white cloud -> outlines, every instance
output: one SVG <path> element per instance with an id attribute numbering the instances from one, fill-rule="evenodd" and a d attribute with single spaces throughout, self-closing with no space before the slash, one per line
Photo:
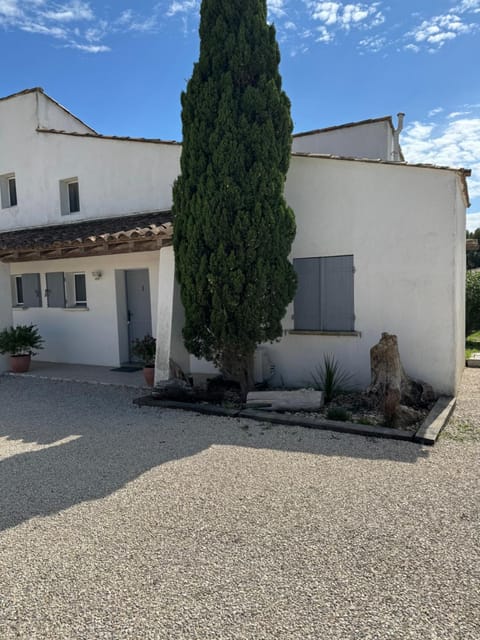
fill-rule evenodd
<path id="1" fill-rule="evenodd" d="M 284 0 L 267 0 L 267 6 L 269 15 L 277 17 L 277 18 L 285 16 Z"/>
<path id="2" fill-rule="evenodd" d="M 438 124 L 415 122 L 406 128 L 402 134 L 401 143 L 403 152 L 408 162 L 418 162 L 457 167 L 463 167 L 472 169 L 472 176 L 468 181 L 471 198 L 480 197 L 480 117 L 474 117 L 468 118 L 462 117 L 455 120 L 446 118 L 443 122 Z"/>
<path id="3" fill-rule="evenodd" d="M 474 232 L 477 228 L 480 228 L 480 212 L 473 212 L 471 213 L 467 213 L 466 220 L 466 226 L 467 230 Z"/>
<path id="4" fill-rule="evenodd" d="M 313 19 L 322 21 L 326 25 L 333 25 L 337 23 L 338 17 L 338 13 L 341 5 L 336 2 L 311 2 L 310 5 L 312 9 L 312 15 Z"/>
<path id="5" fill-rule="evenodd" d="M 428 116 L 431 117 L 432 117 L 439 114 L 443 112 L 445 110 L 441 107 L 437 107 L 432 109 L 428 112 Z"/>
<path id="6" fill-rule="evenodd" d="M 468 115 L 472 112 L 470 111 L 456 111 L 449 113 L 447 116 L 448 119 L 454 119 L 460 117 L 458 116 Z"/>
<path id="7" fill-rule="evenodd" d="M 366 3 L 346 3 L 338 1 L 305 0 L 306 5 L 310 12 L 310 19 L 321 23 L 317 30 L 319 34 L 316 40 L 325 43 L 332 42 L 339 31 L 350 32 L 353 28 L 364 29 L 371 29 L 380 25 L 385 21 L 385 17 L 380 9 L 380 2 Z M 372 38 L 364 38 L 360 43 L 360 47 L 374 51 L 380 50 L 386 42 L 381 36 L 372 36 Z"/>
<path id="8" fill-rule="evenodd" d="M 0 18 L 4 17 L 5 18 L 13 18 L 21 15 L 21 12 L 18 6 L 17 0 L 0 0 Z"/>
<path id="9" fill-rule="evenodd" d="M 473 13 L 480 13 L 480 0 L 463 0 L 454 10 L 460 13 L 472 12 Z"/>
<path id="10" fill-rule="evenodd" d="M 359 47 L 373 53 L 376 53 L 383 49 L 386 46 L 387 42 L 386 38 L 381 36 L 368 36 L 359 42 Z"/>
<path id="11" fill-rule="evenodd" d="M 94 15 L 90 7 L 89 3 L 78 0 L 72 0 L 70 3 L 62 5 L 55 9 L 46 11 L 42 15 L 48 20 L 64 22 L 69 22 L 87 20 L 94 20 Z"/>
<path id="12" fill-rule="evenodd" d="M 77 49 L 89 53 L 100 53 L 107 52 L 111 50 L 109 46 L 103 45 L 85 45 L 76 43 L 72 43 L 66 46 L 70 48 Z"/>
<path id="13" fill-rule="evenodd" d="M 173 16 L 179 13 L 189 13 L 193 11 L 197 11 L 199 8 L 199 0 L 174 0 L 170 5 L 167 11 L 166 15 L 169 17 Z"/>
<path id="14" fill-rule="evenodd" d="M 65 46 L 88 53 L 102 53 L 110 50 L 110 47 L 101 42 L 111 34 L 120 31 L 148 31 L 153 29 L 157 22 L 158 9 L 154 9 L 152 15 L 135 21 L 132 10 L 124 10 L 117 19 L 109 20 L 97 16 L 87 0 L 68 0 L 64 2 L 59 2 L 55 0 L 0 0 L 0 26 L 10 30 L 18 30 L 28 33 L 45 36 L 56 40 L 61 39 L 69 42 Z M 84 26 L 87 21 L 88 27 Z"/>
<path id="15" fill-rule="evenodd" d="M 454 13 L 433 16 L 429 19 L 424 21 L 406 34 L 407 39 L 414 40 L 405 47 L 418 52 L 422 46 L 426 46 L 429 51 L 435 51 L 442 47 L 446 41 L 455 39 L 459 36 L 471 33 L 478 28 L 478 24 L 464 22 L 461 16 Z"/>

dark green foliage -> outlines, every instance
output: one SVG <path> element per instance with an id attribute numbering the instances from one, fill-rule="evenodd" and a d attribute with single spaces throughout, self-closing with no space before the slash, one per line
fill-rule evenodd
<path id="1" fill-rule="evenodd" d="M 184 337 L 186 348 L 196 356 L 213 361 L 226 374 L 239 382 L 243 393 L 248 385 L 252 357 L 257 344 L 276 339 L 282 335 L 281 320 L 294 293 L 296 280 L 292 265 L 287 259 L 295 233 L 294 215 L 284 202 L 283 189 L 290 156 L 292 122 L 289 111 L 290 103 L 281 86 L 281 79 L 278 71 L 279 53 L 273 26 L 266 25 L 266 0 L 204 0 L 202 4 L 200 30 L 200 56 L 182 99 L 183 144 L 180 176 L 173 187 L 174 243 L 177 273 L 186 314 Z"/>
<path id="2" fill-rule="evenodd" d="M 146 335 L 141 339 L 136 339 L 132 341 L 131 349 L 132 355 L 136 356 L 143 362 L 145 367 L 153 366 L 155 362 L 156 348 L 156 339 L 150 335 Z"/>
<path id="3" fill-rule="evenodd" d="M 9 354 L 14 356 L 19 355 L 35 355 L 34 350 L 43 348 L 44 341 L 39 334 L 38 328 L 31 323 L 30 325 L 19 325 L 15 327 L 6 328 L 0 332 L 0 354 Z"/>
<path id="4" fill-rule="evenodd" d="M 330 403 L 334 397 L 340 393 L 345 392 L 349 390 L 352 377 L 350 373 L 344 371 L 333 356 L 325 354 L 323 365 L 317 367 L 316 372 L 312 376 L 315 387 L 323 391 L 323 399 L 326 404 Z"/>
<path id="5" fill-rule="evenodd" d="M 466 332 L 467 336 L 475 330 L 480 329 L 480 272 L 472 271 L 467 271 L 466 276 L 466 310 L 465 308 Z"/>
<path id="6" fill-rule="evenodd" d="M 351 415 L 345 408 L 341 407 L 329 407 L 327 414 L 327 419 L 345 422 L 351 420 Z"/>

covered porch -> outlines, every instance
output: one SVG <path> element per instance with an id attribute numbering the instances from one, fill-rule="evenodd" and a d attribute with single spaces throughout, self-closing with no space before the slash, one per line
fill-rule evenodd
<path id="1" fill-rule="evenodd" d="M 130 346 L 133 340 L 150 334 L 157 338 L 156 370 L 158 380 L 168 377 L 170 357 L 185 366 L 181 335 L 181 307 L 175 282 L 171 213 L 153 212 L 0 233 L 0 327 L 34 323 L 45 340 L 45 349 L 34 359 L 31 374 L 35 376 L 133 386 L 143 386 L 142 371 L 112 371 L 130 362 Z M 8 370 L 8 362 L 4 357 L 0 363 L 0 372 Z M 82 286 L 76 291 L 77 280 Z"/>

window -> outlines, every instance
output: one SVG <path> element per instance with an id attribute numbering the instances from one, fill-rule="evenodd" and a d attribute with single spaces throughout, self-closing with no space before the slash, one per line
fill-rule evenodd
<path id="1" fill-rule="evenodd" d="M 15 177 L 10 177 L 8 180 L 9 198 L 10 202 L 10 206 L 14 206 L 17 205 L 16 181 Z"/>
<path id="2" fill-rule="evenodd" d="M 80 210 L 79 187 L 78 177 L 60 181 L 60 193 L 61 215 L 67 215 L 79 212 Z"/>
<path id="3" fill-rule="evenodd" d="M 86 286 L 86 281 L 84 273 L 74 273 L 74 292 L 75 306 L 84 307 L 87 305 Z"/>
<path id="4" fill-rule="evenodd" d="M 320 331 L 345 332 L 354 331 L 355 318 L 354 313 L 354 277 L 353 255 L 324 257 L 294 259 L 293 263 L 298 279 L 297 291 L 294 301 L 294 329 L 301 331 Z"/>
<path id="5" fill-rule="evenodd" d="M 16 206 L 18 202 L 17 197 L 16 181 L 15 174 L 11 173 L 0 176 L 0 194 L 1 204 L 2 208 L 8 208 Z"/>
<path id="6" fill-rule="evenodd" d="M 13 306 L 23 306 L 24 304 L 23 290 L 22 277 L 21 275 L 12 276 L 12 290 Z"/>
<path id="7" fill-rule="evenodd" d="M 41 289 L 40 284 L 40 276 L 37 272 L 32 274 L 12 275 L 11 290 L 12 288 L 12 300 L 13 306 L 34 307 L 41 307 L 42 305 Z"/>
<path id="8" fill-rule="evenodd" d="M 87 297 L 85 273 L 76 272 L 76 273 L 50 272 L 46 274 L 46 283 L 47 287 L 45 292 L 48 302 L 48 307 L 65 308 L 87 307 Z"/>

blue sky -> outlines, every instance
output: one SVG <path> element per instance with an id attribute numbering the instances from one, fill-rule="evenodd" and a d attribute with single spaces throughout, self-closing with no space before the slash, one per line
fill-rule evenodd
<path id="1" fill-rule="evenodd" d="M 469 183 L 472 206 L 468 214 L 469 228 L 480 226 L 480 4 L 480 0 L 402 0 L 353 2 L 306 0 L 268 0 L 269 20 L 275 23 L 282 56 L 281 69 L 285 89 L 291 100 L 295 132 L 405 111 L 406 119 L 401 142 L 407 161 L 470 167 L 474 171 Z M 180 92 L 184 89 L 198 55 L 199 0 L 111 0 L 107 2 L 96 0 L 0 0 L 0 54 L 3 59 L 0 90 L 2 96 L 33 86 L 42 86 L 49 94 L 98 131 L 107 134 L 181 139 Z"/>

